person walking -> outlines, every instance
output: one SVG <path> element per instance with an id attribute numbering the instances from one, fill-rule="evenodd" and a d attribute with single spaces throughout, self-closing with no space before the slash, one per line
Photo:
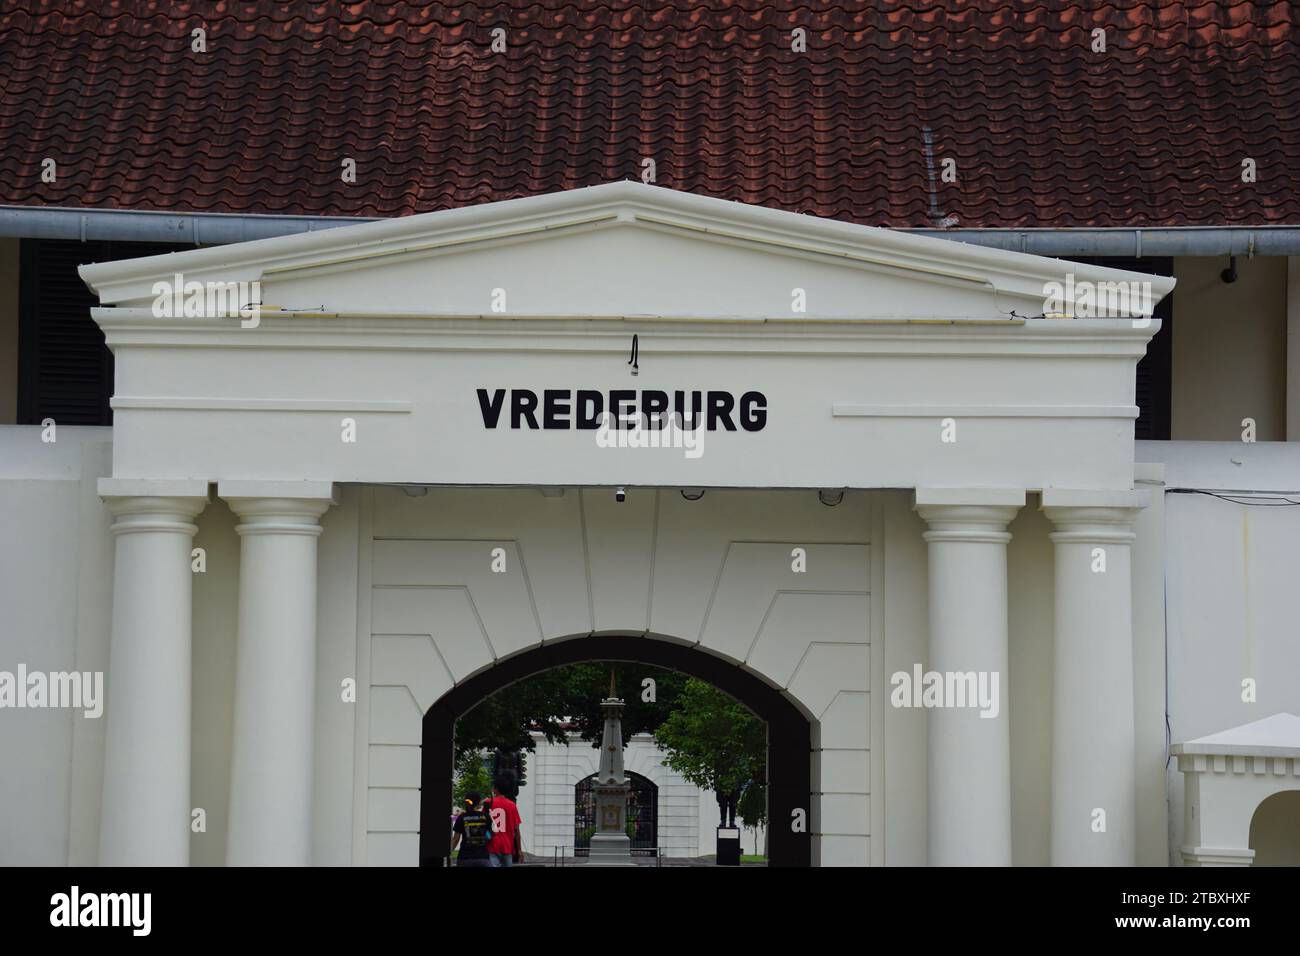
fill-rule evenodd
<path id="1" fill-rule="evenodd" d="M 512 774 L 506 771 L 495 778 L 493 784 L 493 796 L 486 806 L 491 822 L 491 836 L 488 846 L 490 865 L 494 867 L 508 867 L 522 860 L 522 846 L 520 830 L 522 820 L 516 804 L 509 794 L 517 792 Z"/>
<path id="2" fill-rule="evenodd" d="M 472 792 L 466 795 L 466 809 L 457 817 L 453 826 L 451 849 L 454 855 L 459 844 L 460 849 L 456 865 L 462 867 L 489 867 L 493 865 L 489 858 L 488 844 L 492 834 L 492 821 L 483 805 L 483 798 L 478 792 Z"/>

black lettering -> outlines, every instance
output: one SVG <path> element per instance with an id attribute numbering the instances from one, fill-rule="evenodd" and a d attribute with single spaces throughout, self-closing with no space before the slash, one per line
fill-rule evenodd
<path id="1" fill-rule="evenodd" d="M 624 418 L 623 407 L 625 405 L 632 409 L 635 409 L 636 392 L 632 390 L 611 390 L 609 394 L 609 402 L 610 412 L 614 419 L 613 427 L 619 429 L 631 427 L 630 417 L 633 413 L 629 412 L 627 422 Z"/>
<path id="2" fill-rule="evenodd" d="M 735 431 L 736 427 L 731 417 L 734 400 L 733 396 L 728 392 L 716 392 L 710 391 L 708 397 L 708 415 L 707 430 L 712 431 L 716 430 L 716 425 L 720 420 L 726 431 Z"/>
<path id="3" fill-rule="evenodd" d="M 654 429 L 661 429 L 663 424 L 661 416 L 666 412 L 669 406 L 668 394 L 662 391 L 649 390 L 642 392 L 641 408 L 649 423 L 648 427 Z"/>
<path id="4" fill-rule="evenodd" d="M 748 431 L 760 431 L 765 427 L 767 419 L 766 397 L 762 392 L 750 391 L 743 394 L 740 401 L 740 418 L 742 427 Z"/>
<path id="5" fill-rule="evenodd" d="M 703 397 L 701 391 L 694 391 L 690 392 L 691 400 L 691 411 L 689 417 L 687 416 L 685 399 L 686 393 L 682 391 L 675 391 L 674 396 L 674 410 L 681 428 L 692 431 L 700 427 L 702 415 L 702 403 Z"/>
<path id="6" fill-rule="evenodd" d="M 521 420 L 526 418 L 530 429 L 538 429 L 538 424 L 535 414 L 538 404 L 537 394 L 529 390 L 513 389 L 512 394 L 512 429 L 519 429 L 521 425 Z"/>
<path id="7" fill-rule="evenodd" d="M 569 417 L 570 411 L 569 392 L 565 390 L 546 389 L 544 393 L 544 404 L 543 425 L 544 429 L 566 429 L 570 428 Z"/>
<path id="8" fill-rule="evenodd" d="M 489 429 L 496 429 L 504 401 L 505 391 L 500 389 L 496 389 L 490 402 L 487 389 L 477 389 L 477 394 L 485 427 Z"/>
<path id="9" fill-rule="evenodd" d="M 599 429 L 604 409 L 604 397 L 602 392 L 591 390 L 579 390 L 576 394 L 576 425 L 577 429 L 594 430 Z M 590 406 L 590 413 L 586 410 Z"/>

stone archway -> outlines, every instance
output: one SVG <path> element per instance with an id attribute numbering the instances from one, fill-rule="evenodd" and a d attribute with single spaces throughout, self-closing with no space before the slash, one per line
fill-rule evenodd
<path id="1" fill-rule="evenodd" d="M 1300 788 L 1276 792 L 1262 800 L 1252 814 L 1249 827 L 1249 847 L 1256 853 L 1251 864 L 1257 866 L 1300 866 Z"/>
<path id="2" fill-rule="evenodd" d="M 812 722 L 787 696 L 743 668 L 686 644 L 662 636 L 616 632 L 576 637 L 547 644 L 498 662 L 451 689 L 426 712 L 422 726 L 419 858 L 421 865 L 439 865 L 449 852 L 449 836 L 445 823 L 452 789 L 454 727 L 457 718 L 487 696 L 533 674 L 560 665 L 593 660 L 635 661 L 676 670 L 709 682 L 746 705 L 768 724 L 768 790 L 769 818 L 773 823 L 768 844 L 770 866 L 807 866 L 811 864 L 811 838 L 806 825 L 799 833 L 786 824 L 800 809 L 806 822 L 812 801 Z"/>

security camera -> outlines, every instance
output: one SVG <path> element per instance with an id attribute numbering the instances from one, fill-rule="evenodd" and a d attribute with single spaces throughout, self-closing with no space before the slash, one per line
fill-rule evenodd
<path id="1" fill-rule="evenodd" d="M 626 491 L 624 486 L 619 486 L 616 488 L 615 495 L 616 501 L 620 503 L 624 502 L 626 498 Z"/>

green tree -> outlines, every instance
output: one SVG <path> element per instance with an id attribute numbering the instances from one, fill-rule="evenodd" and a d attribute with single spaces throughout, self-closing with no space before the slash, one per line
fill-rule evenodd
<path id="1" fill-rule="evenodd" d="M 476 792 L 482 796 L 491 795 L 492 782 L 481 753 L 476 750 L 469 750 L 457 756 L 455 765 L 456 775 L 453 791 L 456 806 L 464 810 L 467 793 Z"/>
<path id="2" fill-rule="evenodd" d="M 745 787 L 763 786 L 766 770 L 766 725 L 742 704 L 703 681 L 689 677 L 685 683 L 672 711 L 654 733 L 659 746 L 666 752 L 665 763 L 694 785 L 714 791 L 729 801 L 736 801 Z"/>
<path id="3" fill-rule="evenodd" d="M 767 788 L 765 782 L 753 780 L 745 788 L 737 805 L 737 813 L 746 825 L 754 829 L 767 824 Z"/>
<path id="4" fill-rule="evenodd" d="M 636 663 L 584 662 L 558 667 L 533 675 L 493 694 L 460 717 L 456 726 L 456 756 L 484 749 L 510 751 L 534 749 L 532 732 L 539 732 L 551 743 L 567 743 L 570 731 L 597 745 L 604 726 L 598 702 L 608 694 L 611 667 L 615 671 L 616 693 L 626 701 L 622 723 L 625 739 L 638 732 L 652 732 L 667 718 L 686 679 L 683 675 L 661 668 Z M 655 700 L 645 701 L 644 679 L 654 680 Z"/>
<path id="5" fill-rule="evenodd" d="M 751 781 L 742 792 L 737 805 L 737 814 L 742 823 L 747 827 L 755 831 L 755 839 L 757 839 L 757 831 L 760 826 L 765 826 L 767 822 L 767 790 L 766 783 L 757 781 Z"/>

